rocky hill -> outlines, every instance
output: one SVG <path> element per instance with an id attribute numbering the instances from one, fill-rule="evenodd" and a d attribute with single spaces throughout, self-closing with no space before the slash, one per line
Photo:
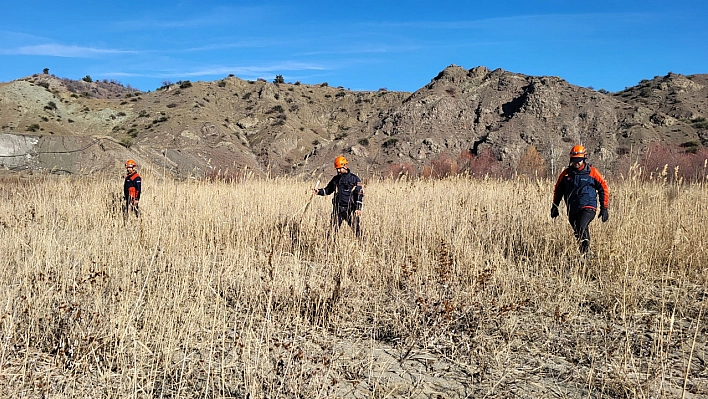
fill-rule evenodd
<path id="1" fill-rule="evenodd" d="M 572 85 L 558 77 L 540 77 L 478 67 L 469 70 L 452 65 L 440 72 L 430 83 L 413 93 L 388 91 L 362 92 L 327 85 L 242 80 L 233 76 L 210 82 L 181 81 L 150 92 L 141 92 L 114 82 L 63 79 L 44 73 L 0 84 L 0 165 L 13 170 L 42 169 L 71 173 L 90 173 L 117 169 L 128 156 L 174 176 L 232 176 L 246 170 L 273 175 L 330 172 L 333 157 L 344 153 L 360 175 L 384 174 L 402 168 L 412 173 L 419 173 L 441 158 L 473 157 L 488 153 L 507 170 L 525 173 L 529 154 L 536 158 L 535 169 L 554 173 L 567 162 L 567 151 L 574 143 L 582 143 L 589 149 L 592 162 L 611 174 L 627 157 L 640 155 L 650 144 L 658 142 L 694 150 L 708 145 L 708 75 L 685 76 L 676 74 L 653 78 L 615 94 Z"/>

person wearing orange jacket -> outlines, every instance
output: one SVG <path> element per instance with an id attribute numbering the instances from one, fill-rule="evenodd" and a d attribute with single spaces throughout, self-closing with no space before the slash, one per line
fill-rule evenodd
<path id="1" fill-rule="evenodd" d="M 137 165 L 135 161 L 130 159 L 125 162 L 126 174 L 124 184 L 124 194 L 125 202 L 124 213 L 126 217 L 132 208 L 136 216 L 140 216 L 139 203 L 141 192 L 141 176 L 136 172 Z"/>
<path id="2" fill-rule="evenodd" d="M 599 199 L 600 217 L 603 223 L 609 219 L 608 209 L 609 205 L 609 190 L 603 177 L 597 169 L 588 163 L 586 149 L 581 145 L 575 145 L 570 152 L 570 165 L 560 174 L 554 188 L 553 203 L 551 210 L 551 218 L 555 218 L 560 215 L 558 209 L 561 199 L 565 201 L 568 219 L 573 229 L 575 236 L 579 243 L 579 248 L 582 253 L 587 253 L 590 245 L 589 223 L 595 218 L 598 207 L 598 195 Z"/>
<path id="3" fill-rule="evenodd" d="M 334 166 L 337 171 L 337 173 L 325 187 L 320 189 L 314 188 L 314 194 L 323 196 L 335 194 L 333 198 L 332 227 L 336 230 L 340 227 L 343 221 L 346 221 L 353 229 L 357 237 L 361 237 L 360 218 L 362 210 L 362 203 L 364 194 L 361 179 L 349 170 L 347 159 L 343 156 L 338 156 L 334 162 Z"/>

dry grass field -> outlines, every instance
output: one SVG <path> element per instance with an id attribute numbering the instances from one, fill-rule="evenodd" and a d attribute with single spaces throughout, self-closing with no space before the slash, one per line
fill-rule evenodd
<path id="1" fill-rule="evenodd" d="M 310 196 L 314 181 L 245 179 L 236 183 L 163 180 L 157 170 L 143 169 L 142 217 L 124 220 L 115 201 L 122 189 L 122 177 L 37 178 L 31 183 L 7 177 L 0 185 L 0 396 L 18 398 L 500 398 L 696 398 L 708 395 L 705 299 L 708 276 L 708 186 L 676 185 L 660 181 L 640 182 L 635 173 L 623 180 L 610 180 L 610 221 L 591 223 L 592 255 L 581 258 L 566 219 L 549 217 L 553 182 L 522 179 L 513 181 L 452 179 L 365 182 L 364 239 L 359 241 L 347 227 L 335 234 L 327 234 L 331 199 Z"/>

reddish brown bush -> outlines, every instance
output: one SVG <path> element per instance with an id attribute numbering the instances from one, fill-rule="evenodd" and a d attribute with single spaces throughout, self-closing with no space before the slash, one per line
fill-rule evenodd
<path id="1" fill-rule="evenodd" d="M 476 155 L 469 150 L 462 151 L 458 157 L 458 162 L 460 171 L 474 177 L 483 177 L 487 176 L 492 177 L 501 177 L 508 174 L 504 169 L 501 163 L 489 148 Z"/>
<path id="2" fill-rule="evenodd" d="M 428 178 L 440 178 L 457 175 L 460 171 L 457 161 L 448 153 L 441 153 L 435 158 L 430 161 L 429 165 L 424 166 L 420 176 Z"/>
<path id="3" fill-rule="evenodd" d="M 708 149 L 695 146 L 680 146 L 661 144 L 657 143 L 649 146 L 640 160 L 640 165 L 643 171 L 643 178 L 664 178 L 668 181 L 672 181 L 681 180 L 685 182 L 689 182 L 705 180 L 706 176 L 706 165 L 708 158 Z"/>
<path id="4" fill-rule="evenodd" d="M 411 177 L 415 177 L 418 173 L 411 163 L 393 163 L 388 165 L 385 169 L 383 173 L 384 178 L 388 178 L 397 179 L 403 176 Z"/>
<path id="5" fill-rule="evenodd" d="M 504 168 L 501 163 L 494 155 L 492 151 L 488 150 L 476 155 L 469 150 L 463 150 L 455 159 L 450 153 L 440 153 L 438 156 L 431 160 L 429 164 L 424 166 L 420 175 L 426 178 L 440 178 L 464 174 L 474 177 L 482 178 L 485 177 L 507 177 L 510 175 L 509 170 Z"/>

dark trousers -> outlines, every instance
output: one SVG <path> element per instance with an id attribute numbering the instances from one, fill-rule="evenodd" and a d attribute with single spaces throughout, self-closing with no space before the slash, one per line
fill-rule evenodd
<path id="1" fill-rule="evenodd" d="M 332 219 L 332 226 L 335 231 L 337 231 L 341 225 L 343 221 L 346 221 L 351 227 L 354 231 L 357 237 L 361 237 L 360 218 L 354 214 L 355 210 L 354 208 L 346 207 L 337 207 L 333 210 Z"/>
<path id="2" fill-rule="evenodd" d="M 130 214 L 131 209 L 138 218 L 140 215 L 139 205 L 135 204 L 131 198 L 125 198 L 125 205 L 123 208 L 123 212 L 125 217 L 126 217 Z"/>
<path id="3" fill-rule="evenodd" d="M 575 236 L 579 243 L 579 250 L 584 253 L 589 250 L 590 243 L 589 224 L 596 216 L 596 210 L 587 208 L 579 211 L 568 216 L 570 224 L 573 228 Z"/>

